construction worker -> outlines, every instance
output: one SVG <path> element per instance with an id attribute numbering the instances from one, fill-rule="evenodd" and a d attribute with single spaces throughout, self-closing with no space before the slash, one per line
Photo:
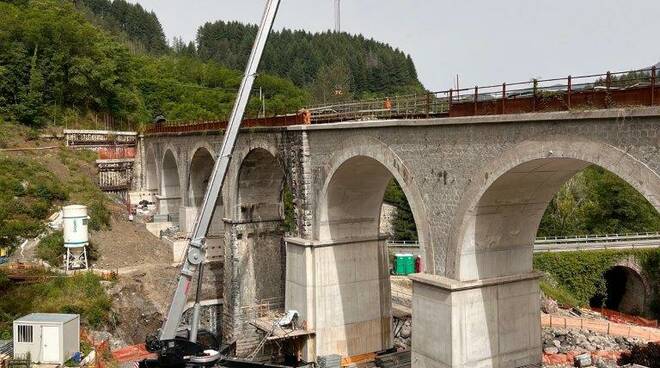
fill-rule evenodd
<path id="1" fill-rule="evenodd" d="M 388 97 L 387 96 L 384 102 L 384 109 L 389 110 L 393 109 L 392 108 L 392 102 L 390 98 Z"/>
<path id="2" fill-rule="evenodd" d="M 302 116 L 304 125 L 311 125 L 311 119 L 312 115 L 310 111 L 307 109 L 302 109 L 300 113 Z"/>

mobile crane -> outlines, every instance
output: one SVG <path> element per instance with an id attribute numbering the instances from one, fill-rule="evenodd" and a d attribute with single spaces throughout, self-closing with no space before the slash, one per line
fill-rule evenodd
<path id="1" fill-rule="evenodd" d="M 219 155 L 209 180 L 208 186 L 186 250 L 186 256 L 179 275 L 175 292 L 166 318 L 158 336 L 147 339 L 147 350 L 158 354 L 158 360 L 145 360 L 140 363 L 141 368 L 156 367 L 212 366 L 224 358 L 220 352 L 208 349 L 209 345 L 199 342 L 200 295 L 206 254 L 205 241 L 215 207 L 223 186 L 240 127 L 263 52 L 280 4 L 280 0 L 267 0 L 266 6 L 238 93 L 227 127 Z M 178 328 L 182 318 L 195 272 L 197 275 L 197 287 L 188 336 L 178 336 Z"/>

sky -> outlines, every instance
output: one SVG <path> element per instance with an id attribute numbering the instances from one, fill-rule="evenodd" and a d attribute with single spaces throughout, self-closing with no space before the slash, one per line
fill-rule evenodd
<path id="1" fill-rule="evenodd" d="M 429 90 L 444 90 L 453 87 L 458 74 L 461 87 L 523 81 L 535 78 L 546 78 L 620 71 L 650 66 L 660 61 L 660 1 L 656 0 L 420 0 L 342 0 L 342 31 L 383 41 L 411 55 L 416 64 L 420 80 Z M 220 20 L 256 23 L 260 20 L 266 0 L 131 0 L 157 13 L 169 40 L 176 36 L 188 41 L 194 40 L 197 28 L 205 23 Z M 290 28 L 319 32 L 334 28 L 334 0 L 282 0 L 274 29 Z"/>

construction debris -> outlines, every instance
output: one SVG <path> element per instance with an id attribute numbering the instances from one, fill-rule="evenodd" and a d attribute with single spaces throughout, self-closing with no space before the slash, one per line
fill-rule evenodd
<path id="1" fill-rule="evenodd" d="M 411 354 L 410 350 L 398 352 L 380 355 L 376 357 L 375 362 L 378 367 L 383 368 L 409 368 L 411 365 Z"/>

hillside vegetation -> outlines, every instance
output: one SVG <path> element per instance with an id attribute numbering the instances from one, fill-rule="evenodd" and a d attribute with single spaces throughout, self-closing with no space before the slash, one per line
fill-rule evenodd
<path id="1" fill-rule="evenodd" d="M 272 33 L 265 51 L 261 67 L 264 72 L 270 73 L 289 79 L 299 86 L 305 87 L 312 92 L 317 101 L 364 96 L 372 94 L 385 94 L 408 93 L 423 91 L 422 85 L 419 81 L 414 63 L 411 57 L 400 50 L 381 42 L 358 35 L 331 32 L 313 33 L 285 29 L 281 31 Z M 207 23 L 199 28 L 197 35 L 197 53 L 203 60 L 212 60 L 232 68 L 243 68 L 249 55 L 251 46 L 257 31 L 257 26 L 233 22 L 218 21 L 213 23 Z M 190 47 L 184 47 L 185 52 L 191 52 Z M 341 95 L 337 96 L 334 91 L 341 91 Z"/>
<path id="2" fill-rule="evenodd" d="M 652 292 L 650 306 L 652 317 L 660 319 L 660 249 L 644 249 L 640 250 L 610 250 L 544 253 L 534 255 L 534 269 L 545 272 L 546 276 L 541 281 L 541 290 L 548 296 L 555 299 L 564 304 L 588 306 L 592 298 L 602 296 L 603 300 L 607 299 L 607 288 L 606 281 L 603 275 L 619 261 L 624 260 L 631 256 L 635 257 L 639 262 L 651 283 Z"/>
<path id="3" fill-rule="evenodd" d="M 213 62 L 203 62 L 194 57 L 165 53 L 134 53 L 121 38 L 94 25 L 69 2 L 58 0 L 27 0 L 18 2 L 0 2 L 0 118 L 17 121 L 33 127 L 41 127 L 47 124 L 90 126 L 99 121 L 115 128 L 137 128 L 161 113 L 171 120 L 225 119 L 228 115 L 241 79 L 241 73 Z M 307 94 L 291 82 L 284 79 L 262 74 L 256 81 L 255 89 L 262 88 L 265 94 L 267 114 L 278 114 L 295 111 L 307 102 Z M 152 41 L 139 39 L 142 30 L 128 27 L 123 34 L 139 38 L 134 44 L 146 43 L 145 49 L 159 48 Z M 249 104 L 248 115 L 256 115 L 261 106 L 256 95 Z M 125 24 L 120 13 L 119 18 L 103 16 L 109 23 Z"/>
<path id="4" fill-rule="evenodd" d="M 97 276 L 92 273 L 82 273 L 70 277 L 60 276 L 37 270 L 30 270 L 30 277 L 42 277 L 44 281 L 32 284 L 19 284 L 3 281 L 8 278 L 0 269 L 0 292 L 3 296 L 0 300 L 0 339 L 11 339 L 12 321 L 20 317 L 33 312 L 50 313 L 72 313 L 81 315 L 81 321 L 84 327 L 98 328 L 111 325 L 113 320 L 111 312 L 112 300 L 106 293 Z"/>
<path id="5" fill-rule="evenodd" d="M 23 239 L 33 238 L 45 230 L 47 218 L 62 206 L 73 203 L 87 205 L 90 218 L 89 227 L 92 230 L 102 230 L 110 225 L 110 214 L 107 208 L 109 199 L 95 184 L 93 163 L 95 159 L 95 153 L 88 151 L 70 151 L 61 145 L 53 149 L 42 151 L 8 152 L 0 152 L 0 247 L 13 248 Z M 17 125 L 3 123 L 0 132 L 0 145 L 12 147 L 15 141 L 25 140 L 25 135 L 30 135 L 30 131 Z M 35 147 L 39 142 L 30 140 Z"/>

